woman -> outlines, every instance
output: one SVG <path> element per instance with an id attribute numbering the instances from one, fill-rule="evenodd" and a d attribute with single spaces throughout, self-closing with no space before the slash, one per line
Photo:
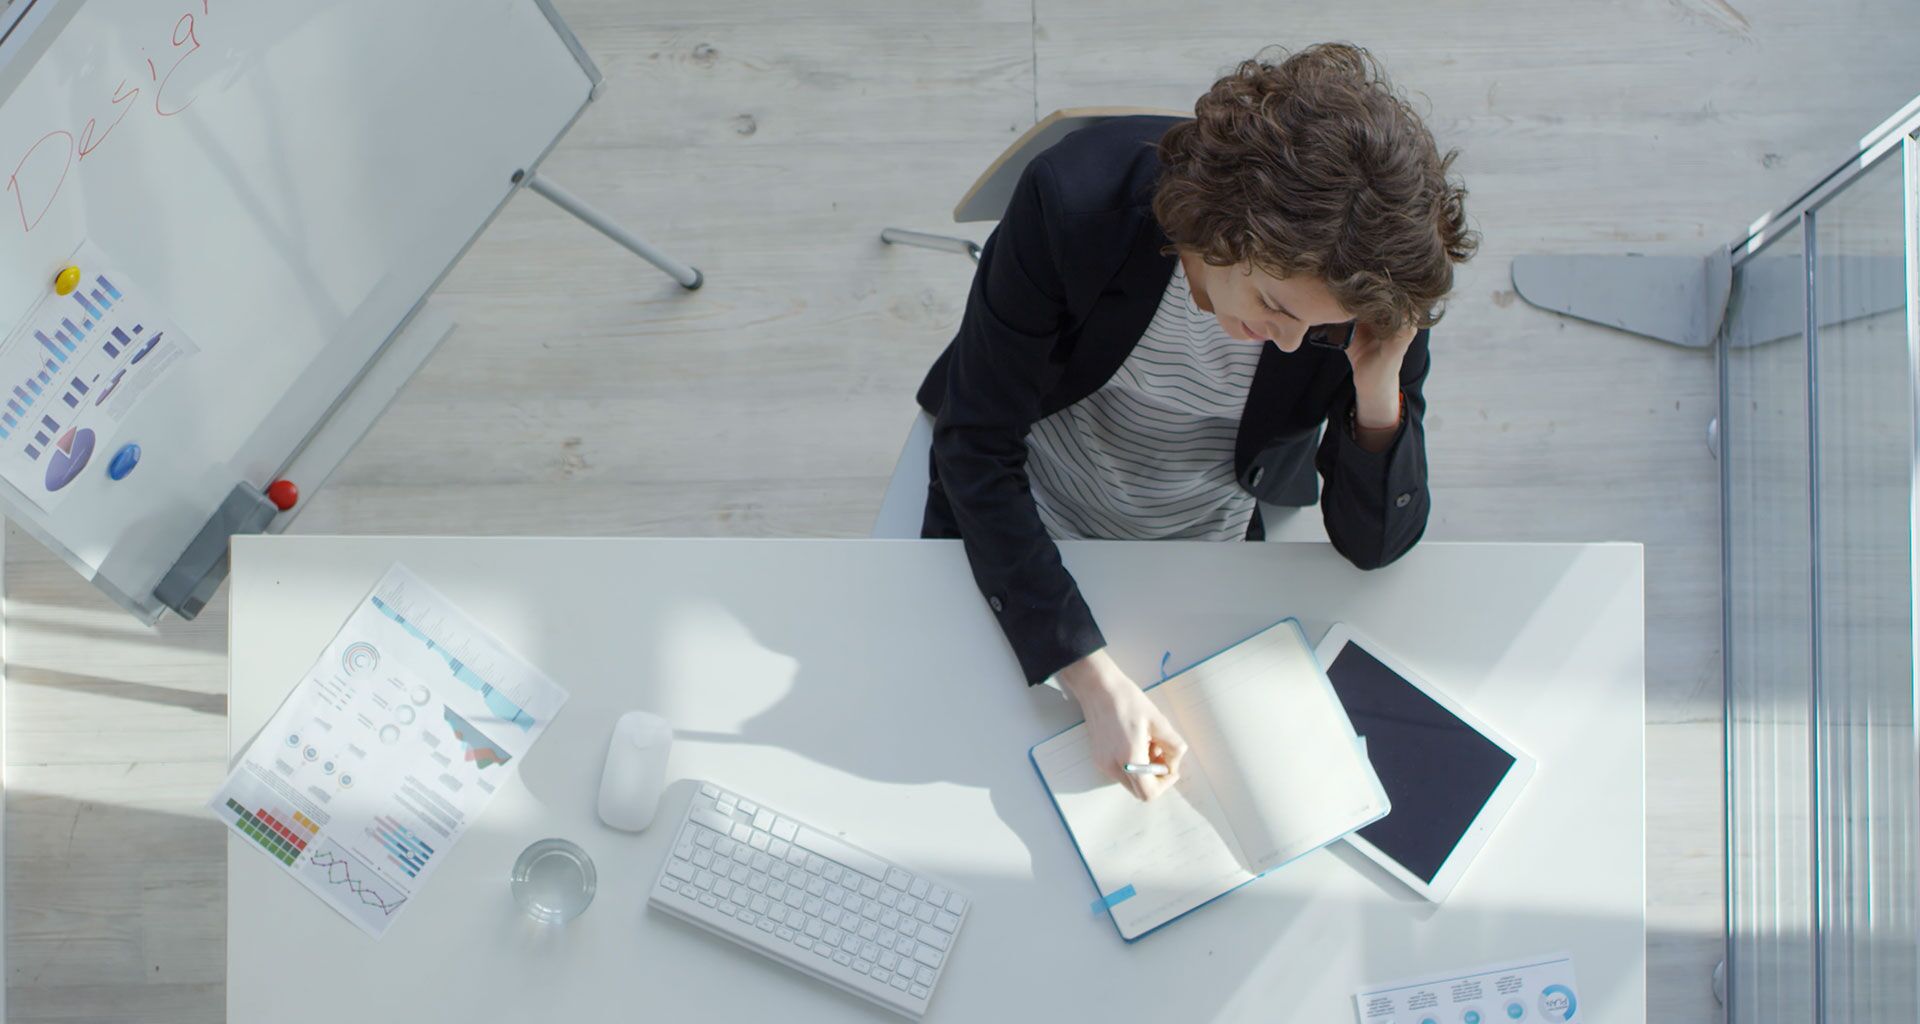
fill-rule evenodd
<path id="1" fill-rule="evenodd" d="M 1452 284 L 1452 267 L 1473 254 L 1460 187 L 1426 128 L 1363 49 L 1324 43 L 1278 61 L 1247 60 L 1197 101 L 1194 120 L 1140 116 L 1106 121 L 1070 135 L 1030 163 L 981 258 L 960 329 L 919 390 L 919 402 L 936 417 L 924 536 L 962 538 L 976 579 L 1031 684 L 1054 676 L 1081 704 L 1101 770 L 1146 800 L 1176 783 L 1185 741 L 1105 651 L 1105 641 L 1054 544 L 1064 537 L 1260 539 L 1259 499 L 1310 505 L 1318 467 L 1324 521 L 1333 546 L 1363 570 L 1391 563 L 1419 539 L 1428 517 L 1421 388 L 1429 370 L 1428 333 Z M 1166 765 L 1164 777 L 1123 771 L 1127 763 Z"/>

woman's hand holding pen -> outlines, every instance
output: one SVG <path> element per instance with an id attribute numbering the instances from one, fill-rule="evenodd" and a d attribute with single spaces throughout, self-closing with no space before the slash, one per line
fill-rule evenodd
<path id="1" fill-rule="evenodd" d="M 1092 755 L 1101 772 L 1124 786 L 1140 800 L 1151 800 L 1179 782 L 1179 764 L 1188 746 L 1171 724 L 1134 681 L 1122 671 L 1103 648 L 1058 672 L 1060 683 L 1079 703 L 1086 718 Z M 1158 776 L 1140 768 L 1149 765 L 1165 766 L 1166 773 Z"/>

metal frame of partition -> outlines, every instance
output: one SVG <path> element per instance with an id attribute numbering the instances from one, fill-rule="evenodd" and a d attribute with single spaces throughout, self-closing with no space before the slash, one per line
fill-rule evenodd
<path id="1" fill-rule="evenodd" d="M 1812 929 L 1812 996 L 1815 1021 L 1827 1020 L 1825 873 L 1830 840 L 1823 804 L 1826 750 L 1822 634 L 1819 398 L 1818 215 L 1821 207 L 1887 159 L 1901 160 L 1903 170 L 1906 321 L 1909 387 L 1920 397 L 1920 97 L 1864 137 L 1857 155 L 1812 185 L 1780 211 L 1755 222 L 1747 236 L 1726 247 L 1730 266 L 1735 270 L 1778 237 L 1797 230 L 1802 243 L 1808 458 L 1810 638 L 1809 741 L 1810 922 Z M 1724 984 L 1728 1019 L 1738 1021 L 1735 948 L 1738 907 L 1734 883 L 1736 858 L 1736 726 L 1732 592 L 1731 461 L 1725 435 L 1729 412 L 1729 358 L 1732 335 L 1724 319 L 1717 332 L 1718 413 L 1723 614 L 1722 621 L 1725 854 L 1727 867 L 1725 939 L 1728 951 Z M 1911 580 L 1920 581 L 1920 456 L 1920 400 L 1906 437 L 1909 450 L 1909 571 Z M 1910 617 L 1912 665 L 1920 666 L 1920 614 Z M 1913 717 L 1915 750 L 1920 750 L 1920 716 Z M 1911 768 L 1920 777 L 1920 757 Z"/>

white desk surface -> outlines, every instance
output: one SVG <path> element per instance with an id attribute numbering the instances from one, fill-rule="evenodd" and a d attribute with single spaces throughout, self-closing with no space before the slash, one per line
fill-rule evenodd
<path id="1" fill-rule="evenodd" d="M 1323 850 L 1131 946 L 1089 908 L 1095 892 L 1027 759 L 1028 747 L 1079 717 L 1053 690 L 1028 689 L 971 580 L 958 542 L 888 541 L 236 537 L 231 582 L 231 751 L 237 756 L 388 565 L 401 560 L 572 692 L 571 702 L 383 940 L 370 940 L 235 837 L 228 840 L 228 1011 L 230 1020 L 890 1020 L 885 1012 L 644 907 L 672 830 L 629 835 L 601 826 L 593 809 L 606 743 L 617 715 L 635 707 L 661 712 L 678 727 L 662 820 L 678 816 L 696 778 L 712 778 L 886 855 L 965 885 L 976 904 L 933 1001 L 928 1020 L 1352 1021 L 1356 987 L 1542 953 L 1571 952 L 1582 984 L 1582 1019 L 1598 1024 L 1646 1021 L 1643 808 L 1644 569 L 1639 545 L 1423 545 L 1387 570 L 1361 574 L 1324 544 L 1072 543 L 1061 546 L 1124 666 L 1139 679 L 1156 678 L 1163 650 L 1179 668 L 1290 614 L 1316 639 L 1333 620 L 1347 621 L 1391 647 L 1539 759 L 1537 775 L 1445 906 L 1426 906 L 1350 850 Z M 579 842 L 597 862 L 600 888 L 592 907 L 566 930 L 543 932 L 520 915 L 507 892 L 507 870 L 526 843 L 555 834 Z"/>

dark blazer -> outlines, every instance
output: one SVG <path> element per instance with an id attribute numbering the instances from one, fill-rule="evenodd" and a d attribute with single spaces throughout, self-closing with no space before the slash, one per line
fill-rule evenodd
<path id="1" fill-rule="evenodd" d="M 921 386 L 917 400 L 935 419 L 924 536 L 962 537 L 973 572 L 1031 684 L 1106 645 L 1090 611 L 1039 517 L 1024 468 L 1031 425 L 1095 392 L 1115 374 L 1144 333 L 1169 283 L 1177 260 L 1150 209 L 1159 167 L 1155 146 L 1174 118 L 1128 116 L 1075 132 L 1036 157 L 1022 175 L 1003 218 L 983 248 L 960 328 Z M 1407 353 L 1400 376 L 1407 406 L 1402 426 L 1385 452 L 1371 453 L 1353 441 L 1347 423 L 1354 396 L 1350 361 L 1339 351 L 1305 346 L 1290 355 L 1267 343 L 1257 366 L 1236 442 L 1235 469 L 1243 488 L 1266 499 L 1312 457 L 1325 484 L 1320 504 L 1332 544 L 1360 569 L 1384 566 L 1411 548 L 1423 533 L 1429 512 L 1421 388 L 1429 367 L 1428 335 L 1422 330 Z M 1316 432 L 1329 424 L 1314 456 Z"/>

